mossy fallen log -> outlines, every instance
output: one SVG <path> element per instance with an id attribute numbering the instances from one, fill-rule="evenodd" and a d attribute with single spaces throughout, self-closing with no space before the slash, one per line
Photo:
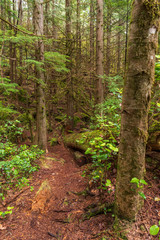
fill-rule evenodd
<path id="1" fill-rule="evenodd" d="M 94 130 L 92 131 L 88 131 L 80 133 L 74 133 L 66 135 L 65 134 L 64 140 L 64 144 L 68 147 L 77 150 L 84 153 L 90 146 L 89 142 L 93 139 L 97 137 L 100 137 L 105 138 L 106 134 L 104 131 L 100 130 Z"/>

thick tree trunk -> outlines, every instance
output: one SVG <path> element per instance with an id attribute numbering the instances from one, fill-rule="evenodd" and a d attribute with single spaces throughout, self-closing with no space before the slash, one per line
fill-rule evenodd
<path id="1" fill-rule="evenodd" d="M 142 204 L 142 197 L 138 194 L 138 190 L 133 183 L 130 183 L 131 179 L 135 177 L 139 179 L 144 179 L 145 163 L 145 152 L 147 139 L 148 121 L 148 113 L 150 105 L 151 93 L 151 89 L 154 78 L 155 58 L 155 54 L 157 46 L 158 36 L 158 20 L 159 9 L 158 7 L 159 1 L 155 0 L 150 3 L 146 0 L 135 0 L 133 3 L 132 16 L 131 20 L 129 37 L 128 48 L 127 69 L 124 86 L 121 127 L 121 136 L 119 153 L 117 177 L 116 194 L 116 215 L 121 218 L 125 218 L 129 220 L 135 219 L 136 215 Z"/>
<path id="2" fill-rule="evenodd" d="M 37 126 L 36 133 L 37 134 L 36 138 L 38 146 L 43 149 L 46 150 L 47 146 L 47 139 L 46 120 L 46 109 L 45 102 L 44 83 L 44 73 L 41 69 L 37 68 L 36 69 L 36 75 L 37 79 L 36 88 L 37 104 L 36 115 L 36 128 Z M 38 35 L 43 35 L 43 0 L 35 0 L 34 3 L 34 20 L 35 34 Z M 44 44 L 42 39 L 39 39 L 36 44 L 36 60 L 40 62 L 44 62 Z"/>
<path id="3" fill-rule="evenodd" d="M 96 96 L 97 100 L 97 104 L 103 102 L 104 93 L 102 77 L 104 73 L 103 70 L 103 0 L 97 0 L 97 19 L 96 36 L 96 65 L 97 83 L 97 92 Z"/>

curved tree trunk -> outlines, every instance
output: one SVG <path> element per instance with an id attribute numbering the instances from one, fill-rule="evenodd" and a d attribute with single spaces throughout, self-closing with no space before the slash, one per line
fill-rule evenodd
<path id="1" fill-rule="evenodd" d="M 150 105 L 151 94 L 151 90 L 154 78 L 155 58 L 155 54 L 157 46 L 158 34 L 159 6 L 158 8 L 159 1 L 155 0 L 150 2 L 146 0 L 135 0 L 133 3 L 132 16 L 131 20 L 128 47 L 128 54 L 126 74 L 124 88 L 122 110 L 121 133 L 118 164 L 116 194 L 116 215 L 119 217 L 131 220 L 136 218 L 135 217 L 142 205 L 142 197 L 138 194 L 138 190 L 133 183 L 130 183 L 131 179 L 135 177 L 139 179 L 144 179 L 145 163 L 145 152 L 148 132 L 148 113 Z"/>

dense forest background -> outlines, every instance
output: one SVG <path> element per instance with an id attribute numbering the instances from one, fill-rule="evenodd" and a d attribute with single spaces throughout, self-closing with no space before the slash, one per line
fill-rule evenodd
<path id="1" fill-rule="evenodd" d="M 138 158 L 141 152 L 136 145 L 143 145 L 144 151 L 147 144 L 147 150 L 151 155 L 152 151 L 160 151 L 160 97 L 160 63 L 159 46 L 152 46 L 155 44 L 146 43 L 145 36 L 137 36 L 141 40 L 137 44 L 137 48 L 128 56 L 132 39 L 129 35 L 130 27 L 136 17 L 133 6 L 138 9 L 138 2 L 129 0 L 34 0 L 1 0 L 0 5 L 0 122 L 0 177 L 2 181 L 0 184 L 2 203 L 10 190 L 19 187 L 23 187 L 30 183 L 28 179 L 31 173 L 39 169 L 32 159 L 39 158 L 42 153 L 48 153 L 57 144 L 69 147 L 73 156 L 79 166 L 91 163 L 91 167 L 83 172 L 83 176 L 88 178 L 89 189 L 84 192 L 91 195 L 90 186 L 98 189 L 103 210 L 108 207 L 104 204 L 106 191 L 113 192 L 113 186 L 110 179 L 110 170 L 116 174 L 118 150 L 120 140 L 121 114 L 131 114 L 135 122 L 136 132 L 132 132 L 135 139 L 129 139 L 126 146 L 136 152 Z M 135 80 L 132 89 L 127 89 L 129 97 L 134 90 L 137 108 L 131 113 L 121 109 L 122 106 L 123 85 L 135 74 L 136 79 L 144 79 L 144 90 L 140 80 Z M 138 190 L 147 184 L 143 178 L 144 172 L 139 174 L 133 168 L 141 168 L 138 160 L 134 162 L 135 158 L 131 152 L 133 159 L 131 164 L 132 172 L 129 176 L 129 191 L 134 195 L 146 199 L 143 191 L 133 193 L 132 184 L 136 184 Z M 155 69 L 155 78 L 151 92 L 150 87 L 152 83 L 145 82 L 145 73 L 149 79 L 153 79 L 154 66 L 149 65 L 145 68 L 143 60 L 141 68 L 146 70 L 140 72 L 141 61 L 133 65 L 133 73 L 128 71 L 132 66 L 130 59 L 135 54 L 136 61 L 140 55 L 144 61 L 145 58 L 156 60 Z M 138 112 L 139 103 L 146 107 L 147 119 L 140 127 L 136 125 L 141 121 L 142 113 Z M 150 22 L 150 9 L 145 2 L 145 15 L 149 25 L 160 15 L 156 14 Z M 152 94 L 150 103 L 150 95 L 144 101 L 143 96 L 145 90 Z M 155 59 L 146 48 L 153 50 L 157 47 Z M 138 26 L 143 25 L 144 32 L 147 28 L 143 19 L 137 20 L 142 22 Z M 126 106 L 126 94 L 124 90 L 123 105 Z M 149 36 L 154 34 L 154 28 L 148 27 L 151 32 Z M 133 126 L 131 117 L 127 124 Z M 119 177 L 117 185 L 124 180 Z M 9 212 L 2 212 L 5 217 Z M 132 218 L 128 213 L 127 218 Z M 138 95 L 142 89 L 142 94 Z M 122 152 L 120 150 L 119 159 Z M 121 185 L 120 189 L 125 188 Z"/>
<path id="2" fill-rule="evenodd" d="M 66 6 L 64 1 L 47 1 L 42 3 L 44 16 L 42 34 L 37 34 L 35 27 L 36 15 L 34 14 L 35 8 L 33 1 L 1 1 L 1 83 L 2 95 L 1 106 L 8 108 L 8 112 L 12 110 L 20 112 L 19 120 L 27 122 L 30 127 L 31 135 L 33 138 L 36 115 L 37 83 L 39 80 L 35 69 L 40 69 L 44 75 L 44 79 L 39 83 L 43 85 L 46 98 L 47 124 L 48 130 L 53 130 L 58 122 L 67 127 L 67 130 L 72 130 L 73 126 L 76 127 L 77 122 L 90 121 L 92 117 L 96 116 L 94 113 L 97 102 L 97 91 L 102 91 L 97 84 L 97 79 L 99 74 L 104 90 L 104 97 L 105 101 L 103 107 L 105 112 L 104 116 L 111 115 L 115 109 L 120 111 L 120 105 L 124 73 L 126 62 L 128 28 L 131 4 L 129 1 L 107 1 L 101 6 L 104 11 L 103 19 L 104 23 L 100 30 L 103 38 L 104 49 L 101 54 L 101 72 L 97 74 L 99 54 L 97 48 L 99 41 L 96 36 L 98 25 L 96 20 L 97 12 L 96 2 L 92 1 L 66 1 Z M 36 41 L 43 41 L 44 46 L 43 59 L 39 61 L 37 58 L 36 47 Z M 7 115 L 6 109 L 4 108 L 3 113 Z M 66 124 L 68 118 L 70 118 L 70 123 Z M 112 117 L 117 118 L 115 113 Z M 38 38 L 36 35 L 43 35 Z"/>
<path id="3" fill-rule="evenodd" d="M 38 93 L 38 86 L 41 85 L 45 94 L 47 121 L 47 129 L 51 131 L 57 126 L 65 127 L 65 130 L 72 130 L 76 126 L 78 122 L 85 126 L 86 122 L 90 123 L 92 119 L 102 121 L 100 108 L 103 108 L 103 122 L 108 121 L 112 119 L 113 124 L 120 122 L 120 111 L 123 80 L 126 67 L 128 32 L 131 7 L 131 1 L 104 1 L 100 1 L 98 8 L 95 1 L 45 1 L 41 3 L 42 7 L 40 15 L 40 18 L 36 12 L 36 1 L 4 1 L 1 1 L 1 54 L 0 58 L 1 72 L 1 115 L 3 120 L 9 114 L 16 111 L 21 113 L 18 119 L 28 125 L 32 141 L 35 132 L 36 118 L 38 114 L 37 109 L 41 97 Z M 150 115 L 150 121 L 152 121 L 155 110 L 157 106 L 159 91 L 154 92 L 155 99 L 152 103 L 152 112 Z M 40 30 L 37 29 L 36 23 L 41 18 L 42 23 L 38 23 Z M 154 88 L 158 87 L 158 78 L 157 76 Z M 39 77 L 38 71 L 42 72 L 43 76 Z M 40 45 L 43 45 L 41 54 Z"/>

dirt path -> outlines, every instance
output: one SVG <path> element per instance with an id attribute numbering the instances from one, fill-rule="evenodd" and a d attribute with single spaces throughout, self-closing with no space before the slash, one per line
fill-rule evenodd
<path id="1" fill-rule="evenodd" d="M 42 157 L 39 161 L 41 167 L 39 171 L 35 172 L 30 182 L 34 189 L 32 192 L 28 186 L 21 191 L 10 195 L 6 200 L 6 206 L 1 208 L 0 210 L 4 210 L 8 206 L 14 206 L 13 214 L 9 215 L 4 219 L 0 219 L 0 240 L 48 240 L 52 239 L 63 240 L 90 240 L 94 239 L 101 240 L 119 240 L 123 238 L 116 236 L 112 227 L 114 218 L 112 217 L 112 213 L 109 212 L 105 215 L 98 215 L 88 220 L 82 221 L 82 217 L 85 207 L 91 204 L 95 204 L 100 202 L 99 195 L 95 192 L 94 196 L 90 196 L 76 195 L 75 192 L 79 192 L 85 190 L 87 186 L 87 182 L 85 178 L 82 177 L 83 167 L 79 167 L 76 165 L 70 152 L 61 145 L 58 145 L 51 149 L 49 153 Z M 147 172 L 146 180 L 149 186 L 145 186 L 145 194 L 147 199 L 141 212 L 137 217 L 137 220 L 128 234 L 128 240 L 143 240 L 158 239 L 158 236 L 152 237 L 149 233 L 149 227 L 154 224 L 157 224 L 160 216 L 159 207 L 160 200 L 159 195 L 159 175 L 160 171 L 159 166 L 159 152 L 156 156 L 152 152 L 151 156 L 154 161 L 149 161 L 147 165 Z M 115 184 L 116 172 L 115 174 L 112 168 L 111 174 L 109 177 L 114 185 Z M 103 198 L 107 201 L 114 197 L 114 190 L 112 196 L 108 194 Z M 101 233 L 105 232 L 105 237 L 103 238 Z M 43 189 L 42 193 L 39 189 Z"/>
<path id="2" fill-rule="evenodd" d="M 51 239 L 68 240 L 85 240 L 95 238 L 97 233 L 104 230 L 109 227 L 113 221 L 111 215 L 106 218 L 105 215 L 100 215 L 84 222 L 80 219 L 84 211 L 84 208 L 90 204 L 95 203 L 99 201 L 98 196 L 93 197 L 89 196 L 86 197 L 82 196 L 78 196 L 72 192 L 82 191 L 86 188 L 86 184 L 85 180 L 82 176 L 82 168 L 80 168 L 75 164 L 69 151 L 62 146 L 58 145 L 52 149 L 52 153 L 48 153 L 45 157 L 42 158 L 41 169 L 35 173 L 31 181 L 31 185 L 35 187 L 31 193 L 30 188 L 23 190 L 21 194 L 16 197 L 14 196 L 10 204 L 7 205 L 14 206 L 13 213 L 12 215 L 8 215 L 6 219 L 0 220 L 0 239 L 7 240 L 47 240 Z M 38 190 L 42 183 L 47 180 L 47 181 L 51 189 L 51 195 L 49 195 L 46 203 L 43 202 L 45 196 L 42 196 L 40 200 L 35 197 Z M 46 198 L 48 193 L 45 192 Z"/>

